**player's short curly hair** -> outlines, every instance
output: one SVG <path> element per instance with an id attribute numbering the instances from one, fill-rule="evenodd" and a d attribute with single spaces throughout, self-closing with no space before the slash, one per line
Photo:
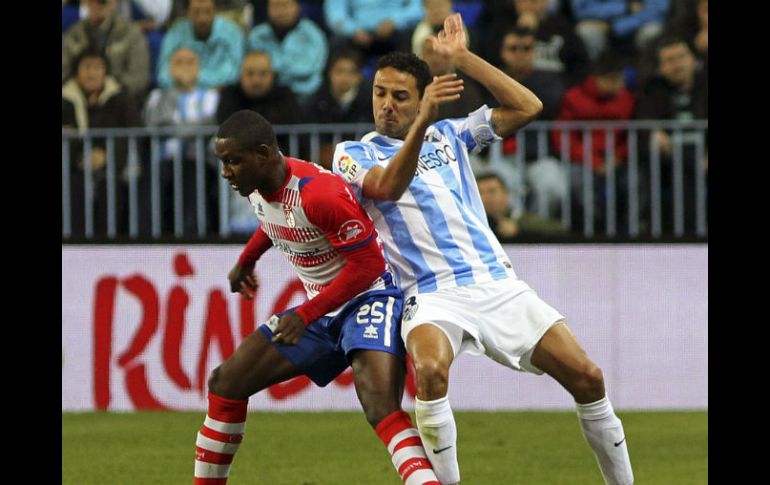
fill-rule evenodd
<path id="1" fill-rule="evenodd" d="M 414 54 L 410 52 L 395 51 L 385 55 L 379 59 L 376 68 L 380 70 L 387 67 L 392 67 L 399 71 L 407 73 L 411 75 L 415 78 L 420 97 L 422 97 L 426 87 L 432 80 L 432 78 L 429 67 L 426 62 L 422 60 Z"/>
<path id="2" fill-rule="evenodd" d="M 234 139 L 239 147 L 248 150 L 255 150 L 261 145 L 273 146 L 277 145 L 276 137 L 272 125 L 264 117 L 255 111 L 251 110 L 239 110 L 226 119 L 220 126 L 217 132 L 217 138 L 229 138 Z"/>

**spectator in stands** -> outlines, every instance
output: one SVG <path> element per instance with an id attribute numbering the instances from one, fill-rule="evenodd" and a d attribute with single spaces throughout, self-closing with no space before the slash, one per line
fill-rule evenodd
<path id="1" fill-rule="evenodd" d="M 513 25 L 531 29 L 535 32 L 537 47 L 535 66 L 540 70 L 561 73 L 569 86 L 581 81 L 587 73 L 589 61 L 584 44 L 576 33 L 570 20 L 557 11 L 549 9 L 549 0 L 508 0 L 495 8 L 489 8 L 485 13 L 488 29 L 483 41 L 484 57 L 494 64 L 500 65 L 499 52 L 503 37 Z"/>
<path id="2" fill-rule="evenodd" d="M 443 29 L 444 21 L 447 17 L 453 13 L 453 0 L 423 0 L 424 12 L 424 17 L 416 26 L 412 34 L 411 41 L 412 51 L 416 56 L 421 56 L 423 45 L 428 36 L 437 35 Z M 463 25 L 467 39 L 470 45 L 471 38 L 467 26 Z"/>
<path id="3" fill-rule="evenodd" d="M 690 46 L 684 38 L 674 35 L 659 38 L 656 48 L 658 63 L 658 75 L 643 86 L 635 116 L 640 119 L 671 120 L 687 121 L 701 119 L 708 119 L 708 79 L 707 66 L 700 66 Z M 661 188 L 663 215 L 663 230 L 668 231 L 672 228 L 673 218 L 673 155 L 680 146 L 682 151 L 685 224 L 685 231 L 691 234 L 695 226 L 695 199 L 696 163 L 702 164 L 706 171 L 708 167 L 707 138 L 704 140 L 705 158 L 698 160 L 696 150 L 700 135 L 697 131 L 683 130 L 675 136 L 670 130 L 659 129 L 653 132 L 661 155 Z M 649 159 L 649 140 L 642 136 L 639 145 L 645 160 Z"/>
<path id="4" fill-rule="evenodd" d="M 508 179 L 509 186 L 526 193 L 526 208 L 532 211 L 536 210 L 544 217 L 556 216 L 561 209 L 561 202 L 568 192 L 567 178 L 559 160 L 555 159 L 548 149 L 548 143 L 540 143 L 538 131 L 529 129 L 522 133 L 524 144 L 523 151 L 524 173 L 514 173 L 522 170 L 513 162 L 519 148 L 517 135 L 506 138 L 502 145 L 503 155 L 508 162 L 506 167 L 496 167 L 499 173 Z M 563 73 L 538 69 L 535 64 L 538 46 L 535 37 L 534 31 L 528 28 L 514 26 L 503 37 L 499 52 L 502 70 L 536 94 L 543 103 L 543 109 L 538 120 L 554 120 L 560 107 L 566 84 Z M 485 102 L 490 106 L 498 106 L 497 101 L 489 95 Z M 528 191 L 517 185 L 522 183 L 528 185 Z"/>
<path id="5" fill-rule="evenodd" d="M 569 89 L 565 94 L 557 121 L 631 120 L 634 112 L 635 97 L 624 85 L 624 63 L 614 52 L 606 51 L 592 65 L 591 72 L 582 83 Z M 628 191 L 626 162 L 628 154 L 626 130 L 615 129 L 612 143 L 608 142 L 607 129 L 593 129 L 590 135 L 590 162 L 593 174 L 593 200 L 595 227 L 606 228 L 606 188 L 608 169 L 607 161 L 612 161 L 617 198 L 616 215 L 620 221 L 616 228 L 622 231 L 627 230 L 627 197 Z M 583 218 L 583 189 L 587 182 L 584 177 L 584 162 L 585 150 L 583 130 L 569 130 L 569 156 L 571 161 L 572 211 L 573 227 L 582 228 Z M 552 133 L 553 143 L 561 154 L 561 130 L 554 129 Z"/>
<path id="6" fill-rule="evenodd" d="M 308 121 L 321 124 L 336 123 L 371 123 L 372 105 L 371 86 L 364 78 L 362 72 L 362 57 L 358 51 L 349 48 L 335 51 L 331 56 L 326 71 L 326 80 L 308 103 Z M 322 135 L 319 160 L 311 160 L 331 170 L 331 161 L 335 146 L 331 135 Z M 341 139 L 352 139 L 356 138 L 354 133 L 346 133 L 341 135 Z"/>
<path id="7" fill-rule="evenodd" d="M 188 47 L 180 47 L 172 54 L 169 67 L 173 86 L 166 89 L 157 88 L 150 93 L 144 112 L 144 121 L 147 126 L 175 126 L 214 125 L 219 96 L 218 90 L 210 88 L 201 88 L 198 84 L 200 65 L 196 52 Z M 192 235 L 197 229 L 196 147 L 193 138 L 170 137 L 164 141 L 161 158 L 165 163 L 161 164 L 162 231 L 171 231 L 174 226 L 174 177 L 173 166 L 170 162 L 177 156 L 182 160 L 182 175 L 184 219 L 184 229 Z M 205 210 L 210 231 L 216 227 L 217 209 L 217 182 L 218 171 L 215 160 L 204 149 Z"/>
<path id="8" fill-rule="evenodd" d="M 432 76 L 439 76 L 455 72 L 458 79 L 464 80 L 464 88 L 459 100 L 440 104 L 438 114 L 436 120 L 452 118 L 466 117 L 470 113 L 483 105 L 487 92 L 478 82 L 461 72 L 457 72 L 454 66 L 443 56 L 436 53 L 430 41 L 426 38 L 424 39 L 421 51 L 418 56 L 428 64 Z"/>
<path id="9" fill-rule="evenodd" d="M 111 67 L 111 76 L 116 79 L 136 102 L 140 102 L 146 94 L 150 79 L 150 57 L 147 42 L 141 30 L 130 21 L 120 16 L 116 11 L 116 0 L 85 0 L 89 15 L 75 24 L 64 34 L 62 41 L 62 82 L 73 74 L 73 63 L 78 56 L 87 50 L 94 50 L 104 53 Z"/>
<path id="10" fill-rule="evenodd" d="M 221 16 L 217 15 L 214 0 L 189 0 L 187 17 L 177 21 L 166 34 L 162 42 L 158 68 L 158 85 L 162 88 L 172 87 L 170 68 L 171 55 L 181 46 L 189 47 L 196 51 L 200 60 L 199 86 L 203 88 L 218 87 L 236 81 L 245 49 L 245 39 L 242 29 L 235 23 Z"/>
<path id="11" fill-rule="evenodd" d="M 683 37 L 690 45 L 697 58 L 701 63 L 707 62 L 708 52 L 708 0 L 682 0 L 673 3 L 669 23 L 666 27 L 666 33 L 674 33 Z M 675 4 L 679 6 L 674 10 Z"/>
<path id="12" fill-rule="evenodd" d="M 577 22 L 576 31 L 585 44 L 590 59 L 594 60 L 609 47 L 631 59 L 644 49 L 661 34 L 669 11 L 669 0 L 570 0 L 574 16 Z"/>
<path id="13" fill-rule="evenodd" d="M 323 71 L 328 55 L 328 46 L 325 34 L 314 22 L 301 16 L 300 7 L 297 0 L 268 0 L 268 21 L 255 26 L 248 35 L 247 46 L 249 51 L 263 51 L 269 54 L 279 84 L 289 87 L 303 104 L 314 93 L 319 89 L 323 78 Z"/>
<path id="14" fill-rule="evenodd" d="M 324 0 L 324 12 L 326 23 L 333 36 L 331 40 L 332 48 L 351 43 L 366 56 L 381 55 L 392 50 L 409 50 L 409 37 L 413 29 L 423 16 L 422 0 Z"/>
<path id="15" fill-rule="evenodd" d="M 239 83 L 226 86 L 221 89 L 220 100 L 216 115 L 217 123 L 220 124 L 233 113 L 242 109 L 249 109 L 259 113 L 274 125 L 298 123 L 302 121 L 302 110 L 295 96 L 289 88 L 275 84 L 276 74 L 273 70 L 270 55 L 264 52 L 254 51 L 248 53 L 244 58 L 241 70 Z M 279 141 L 279 145 L 284 152 L 288 147 Z"/>
<path id="16" fill-rule="evenodd" d="M 484 206 L 490 228 L 501 243 L 514 242 L 518 236 L 529 234 L 538 234 L 545 235 L 562 234 L 566 232 L 559 222 L 541 218 L 535 214 L 525 212 L 520 208 L 515 209 L 511 202 L 511 195 L 502 178 L 494 172 L 485 172 L 476 177 L 481 199 Z"/>
<path id="17" fill-rule="evenodd" d="M 62 126 L 86 130 L 92 128 L 132 127 L 139 126 L 139 115 L 127 91 L 109 72 L 109 61 L 103 53 L 94 49 L 86 49 L 73 61 L 74 75 L 62 85 Z M 90 154 L 85 152 L 83 142 L 73 142 L 70 147 L 72 227 L 74 235 L 83 235 L 85 228 L 85 190 L 84 174 L 86 164 L 90 165 L 94 182 L 92 204 L 94 211 L 94 234 L 105 234 L 107 227 L 107 157 L 106 142 L 104 138 L 93 138 Z M 126 221 L 126 195 L 128 178 L 133 175 L 128 171 L 127 160 L 126 139 L 119 138 L 114 142 L 115 196 L 117 216 L 117 231 L 123 231 Z"/>
<path id="18" fill-rule="evenodd" d="M 237 111 L 244 109 L 256 111 L 274 125 L 281 125 L 299 123 L 303 121 L 303 112 L 293 92 L 287 87 L 278 85 L 269 54 L 259 51 L 252 51 L 247 54 L 243 61 L 239 83 L 222 88 L 219 105 L 216 116 L 219 125 Z M 237 233 L 251 233 L 256 229 L 257 219 L 249 208 L 235 192 L 230 193 L 230 230 Z M 279 148 L 284 153 L 289 153 L 290 139 L 289 135 L 276 135 Z M 309 160 L 308 143 L 304 140 L 299 140 L 298 152 L 303 154 L 301 158 Z"/>

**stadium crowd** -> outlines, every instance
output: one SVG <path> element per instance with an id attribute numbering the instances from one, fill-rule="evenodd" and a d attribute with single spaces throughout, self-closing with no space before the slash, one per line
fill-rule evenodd
<path id="1" fill-rule="evenodd" d="M 62 127 L 82 130 L 113 127 L 215 125 L 241 109 L 254 109 L 274 124 L 372 122 L 371 82 L 377 57 L 392 50 L 411 51 L 427 62 L 434 76 L 455 70 L 432 52 L 426 37 L 437 34 L 448 14 L 462 12 L 471 49 L 534 92 L 545 104 L 539 120 L 687 120 L 708 118 L 708 0 L 98 0 L 62 1 Z M 570 133 L 569 155 L 574 171 L 565 175 L 559 167 L 561 132 L 551 132 L 544 157 L 535 132 L 527 133 L 524 173 L 499 173 L 504 194 L 527 193 L 524 206 L 498 210 L 514 224 L 493 224 L 509 230 L 500 239 L 511 239 L 521 232 L 563 233 L 561 225 L 526 221 L 544 200 L 549 207 L 544 213 L 558 221 L 562 198 L 572 193 L 573 229 L 581 232 L 582 212 L 580 193 L 584 156 L 591 156 L 597 221 L 601 230 L 607 159 L 612 159 L 617 180 L 624 181 L 629 149 L 624 130 L 617 130 L 609 147 L 603 129 L 592 132 L 589 150 L 584 150 L 582 129 Z M 83 143 L 71 145 L 73 206 L 82 208 L 84 160 L 88 159 L 95 177 L 96 227 L 104 220 L 105 140 L 94 139 L 87 158 Z M 466 77 L 462 99 L 442 108 L 439 118 L 461 117 L 483 104 L 499 105 L 481 85 Z M 686 232 L 694 232 L 694 157 L 701 153 L 684 147 Z M 125 227 L 127 170 L 125 140 L 117 142 L 114 152 L 121 186 L 117 198 L 120 227 Z M 162 159 L 194 159 L 196 146 L 170 138 L 163 142 Z M 658 129 L 649 134 L 655 137 L 664 163 L 672 164 L 672 133 Z M 184 180 L 186 207 L 194 206 L 195 173 L 188 169 Z M 334 147 L 331 137 L 321 139 L 319 164 L 329 167 Z M 671 169 L 662 174 L 664 211 L 671 204 Z M 515 157 L 518 142 L 515 136 L 503 141 L 503 156 Z M 215 188 L 217 176 L 216 160 L 206 165 L 206 183 Z M 216 198 L 209 202 L 208 232 L 216 232 Z M 300 153 L 289 153 L 286 138 L 278 141 L 287 155 L 309 158 L 309 147 L 301 143 Z M 170 167 L 161 174 L 163 187 L 172 187 L 173 175 Z M 185 221 L 185 229 L 195 229 L 196 214 L 191 210 Z M 619 184 L 618 213 L 625 211 L 624 188 Z M 641 162 L 645 159 L 649 139 L 639 139 Z M 83 218 L 73 214 L 73 232 L 82 231 Z M 478 158 L 479 176 L 487 173 L 484 153 Z M 168 199 L 161 205 L 169 212 L 172 204 Z M 708 151 L 701 162 L 707 171 Z"/>

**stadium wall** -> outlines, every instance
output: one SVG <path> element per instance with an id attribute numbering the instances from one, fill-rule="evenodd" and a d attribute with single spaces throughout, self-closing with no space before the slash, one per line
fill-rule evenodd
<path id="1" fill-rule="evenodd" d="M 242 338 L 273 313 L 304 300 L 304 291 L 287 263 L 278 251 L 269 251 L 256 267 L 261 285 L 256 299 L 248 303 L 229 292 L 226 275 L 240 252 L 240 246 L 68 246 L 62 246 L 62 411 L 159 409 L 206 410 L 205 385 L 207 374 L 235 349 Z M 602 367 L 613 404 L 618 409 L 708 409 L 708 248 L 706 244 L 653 245 L 569 245 L 518 245 L 505 247 L 518 275 L 567 318 L 568 323 L 593 359 Z M 514 372 L 482 357 L 462 355 L 451 371 L 450 394 L 454 409 L 496 410 L 533 409 L 572 409 L 572 399 L 551 378 Z M 274 387 L 250 399 L 250 410 L 357 410 L 358 406 L 349 369 L 323 390 L 302 377 Z M 413 407 L 414 386 L 409 381 L 403 403 L 408 410 Z"/>

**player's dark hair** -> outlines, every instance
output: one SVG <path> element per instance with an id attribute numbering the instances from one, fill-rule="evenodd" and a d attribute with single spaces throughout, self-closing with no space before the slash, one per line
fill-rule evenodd
<path id="1" fill-rule="evenodd" d="M 432 80 L 428 64 L 411 52 L 406 52 L 396 51 L 385 55 L 379 59 L 376 68 L 380 70 L 387 67 L 392 67 L 399 71 L 407 73 L 411 75 L 415 78 L 420 97 L 423 96 L 425 88 Z"/>
<path id="2" fill-rule="evenodd" d="M 223 122 L 219 128 L 217 134 L 217 138 L 227 138 L 234 139 L 238 147 L 247 150 L 255 150 L 261 145 L 265 145 L 272 146 L 277 145 L 276 137 L 272 126 L 265 118 L 255 111 L 249 110 L 241 110 L 234 113 Z"/>

